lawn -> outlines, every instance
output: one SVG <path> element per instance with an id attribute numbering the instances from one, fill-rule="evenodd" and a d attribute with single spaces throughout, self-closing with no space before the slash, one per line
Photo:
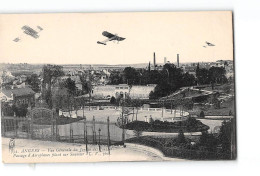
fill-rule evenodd
<path id="1" fill-rule="evenodd" d="M 187 110 L 191 115 L 195 115 L 199 116 L 202 110 L 204 112 L 205 116 L 226 116 L 230 115 L 230 111 L 232 112 L 232 116 L 233 114 L 234 116 L 235 106 L 234 98 L 230 98 L 230 99 L 222 103 L 221 104 L 219 109 L 218 109 L 214 107 L 210 107 L 205 105 L 196 106 L 192 109 L 194 110 Z"/>

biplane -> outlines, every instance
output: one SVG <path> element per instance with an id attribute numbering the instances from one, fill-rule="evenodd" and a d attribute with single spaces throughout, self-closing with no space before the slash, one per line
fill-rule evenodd
<path id="1" fill-rule="evenodd" d="M 36 39 L 39 38 L 39 34 L 43 29 L 42 27 L 38 26 L 37 25 L 37 29 L 34 29 L 26 25 L 21 28 L 22 29 L 24 34 L 28 35 Z M 21 35 L 13 40 L 14 42 L 18 42 L 22 39 L 23 35 L 21 33 Z"/>
<path id="2" fill-rule="evenodd" d="M 206 42 L 207 46 L 215 46 L 215 45 L 211 43 L 206 41 L 205 44 Z"/>
<path id="3" fill-rule="evenodd" d="M 202 47 L 206 48 L 208 46 L 215 46 L 215 45 L 211 43 L 206 41 L 205 43 L 207 44 Z"/>
<path id="4" fill-rule="evenodd" d="M 106 40 L 99 42 L 101 41 L 97 41 L 98 44 L 101 44 L 106 45 L 107 42 L 112 41 L 118 41 L 116 42 L 120 43 L 118 42 L 126 39 L 122 37 L 120 37 L 116 34 L 112 34 L 106 31 L 102 32 L 102 35 L 108 38 Z"/>

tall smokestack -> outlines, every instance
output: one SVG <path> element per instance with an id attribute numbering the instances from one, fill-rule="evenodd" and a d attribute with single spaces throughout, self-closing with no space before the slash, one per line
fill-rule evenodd
<path id="1" fill-rule="evenodd" d="M 179 54 L 177 54 L 177 67 L 179 67 Z"/>
<path id="2" fill-rule="evenodd" d="M 156 66 L 156 60 L 155 51 L 154 53 L 154 70 Z"/>
<path id="3" fill-rule="evenodd" d="M 164 56 L 164 64 L 166 64 L 167 60 L 166 56 L 165 58 Z"/>

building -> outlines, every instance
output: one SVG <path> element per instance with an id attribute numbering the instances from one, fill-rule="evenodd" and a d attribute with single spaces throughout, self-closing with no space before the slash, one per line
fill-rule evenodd
<path id="1" fill-rule="evenodd" d="M 149 99 L 149 95 L 152 90 L 153 92 L 156 86 L 156 84 L 149 84 L 144 86 L 142 85 L 133 85 L 130 90 L 129 95 L 130 98 L 133 99 Z"/>
<path id="2" fill-rule="evenodd" d="M 129 96 L 130 90 L 130 86 L 126 84 L 120 84 L 117 86 L 115 86 L 115 96 L 116 98 L 120 97 L 125 98 Z"/>
<path id="3" fill-rule="evenodd" d="M 3 70 L 5 71 L 0 71 L 0 84 L 9 83 L 13 81 L 14 79 L 15 81 L 15 75 L 14 77 L 10 71 L 7 71 Z"/>
<path id="4" fill-rule="evenodd" d="M 107 85 L 101 86 L 103 85 L 94 86 L 94 88 L 92 90 L 92 95 L 94 98 L 101 99 L 108 99 L 112 97 L 113 95 L 116 99 L 117 98 L 121 96 L 123 98 L 129 97 L 132 99 L 149 99 L 149 95 L 152 90 L 153 92 L 156 86 L 155 84 L 143 85 L 136 85 L 130 86 L 126 84 L 120 84 L 118 85 Z"/>
<path id="5" fill-rule="evenodd" d="M 2 89 L 0 93 L 0 98 L 2 102 L 8 102 L 9 104 L 13 104 L 17 106 L 22 105 L 20 104 L 25 104 L 33 106 L 35 105 L 35 92 L 29 87 L 25 87 L 23 88 L 6 89 Z"/>
<path id="6" fill-rule="evenodd" d="M 109 98 L 113 96 L 115 97 L 115 85 L 97 85 L 99 86 L 94 86 L 91 93 L 94 98 L 101 99 L 105 99 Z"/>
<path id="7" fill-rule="evenodd" d="M 26 75 L 22 75 L 18 76 L 19 83 L 20 81 L 21 83 L 26 81 L 27 77 Z"/>
<path id="8" fill-rule="evenodd" d="M 197 66 L 182 66 L 181 68 L 183 69 L 184 73 L 188 73 L 194 76 L 195 78 L 196 76 L 196 72 Z"/>

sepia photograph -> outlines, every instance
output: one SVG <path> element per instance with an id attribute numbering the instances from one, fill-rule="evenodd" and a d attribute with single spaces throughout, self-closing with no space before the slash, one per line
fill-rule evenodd
<path id="1" fill-rule="evenodd" d="M 237 160 L 236 100 L 235 87 L 235 65 L 233 39 L 233 11 L 192 11 L 194 12 L 136 12 L 90 13 L 60 13 L 0 14 L 0 86 L 2 159 L 3 163 L 105 162 L 116 161 L 203 161 Z"/>

